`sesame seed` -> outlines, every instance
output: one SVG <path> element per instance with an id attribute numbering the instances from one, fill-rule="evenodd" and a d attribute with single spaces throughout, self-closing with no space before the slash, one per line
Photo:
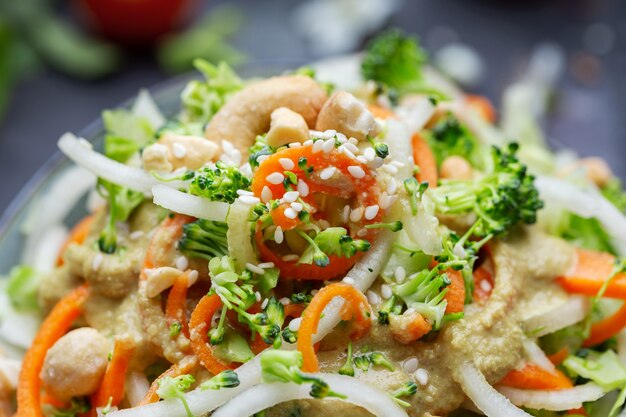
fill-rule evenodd
<path id="1" fill-rule="evenodd" d="M 336 132 L 336 136 L 339 142 L 344 143 L 348 142 L 346 135 L 340 132 Z"/>
<path id="2" fill-rule="evenodd" d="M 382 165 L 381 169 L 388 173 L 392 175 L 396 175 L 398 173 L 398 169 L 396 166 L 389 164 L 386 164 Z"/>
<path id="3" fill-rule="evenodd" d="M 253 175 L 251 167 L 249 163 L 246 163 L 240 167 L 240 171 L 247 177 L 251 179 Z"/>
<path id="4" fill-rule="evenodd" d="M 365 171 L 359 166 L 349 166 L 347 169 L 350 174 L 355 178 L 360 179 L 364 177 L 365 175 Z"/>
<path id="5" fill-rule="evenodd" d="M 334 149 L 335 145 L 335 140 L 336 139 L 332 138 L 325 141 L 322 147 L 322 149 L 325 153 L 329 153 Z"/>
<path id="6" fill-rule="evenodd" d="M 377 169 L 384 165 L 384 160 L 381 158 L 377 156 L 367 165 L 370 166 L 372 168 Z"/>
<path id="7" fill-rule="evenodd" d="M 336 134 L 337 136 L 337 131 L 333 129 L 329 129 L 325 131 L 320 135 L 327 139 L 329 139 L 335 137 Z"/>
<path id="8" fill-rule="evenodd" d="M 318 220 L 318 224 L 321 229 L 326 229 L 330 227 L 330 223 L 327 221 L 323 219 L 319 219 L 321 220 Z"/>
<path id="9" fill-rule="evenodd" d="M 290 322 L 288 326 L 291 331 L 298 331 L 300 327 L 302 319 L 300 318 L 295 318 Z"/>
<path id="10" fill-rule="evenodd" d="M 481 289 L 486 292 L 491 291 L 492 289 L 492 285 L 486 280 L 481 280 L 480 285 Z"/>
<path id="11" fill-rule="evenodd" d="M 172 146 L 172 151 L 174 155 L 177 159 L 181 159 L 185 157 L 187 153 L 186 149 L 182 144 L 178 143 L 174 143 Z"/>
<path id="12" fill-rule="evenodd" d="M 354 209 L 350 212 L 350 219 L 351 221 L 356 223 L 356 222 L 360 221 L 363 215 L 364 210 L 365 209 L 361 206 Z"/>
<path id="13" fill-rule="evenodd" d="M 255 194 L 252 192 L 247 190 L 240 189 L 236 191 L 239 196 L 241 196 L 245 195 L 252 196 Z"/>
<path id="14" fill-rule="evenodd" d="M 321 179 L 324 180 L 330 179 L 335 173 L 337 169 L 335 167 L 331 166 L 326 168 L 321 171 L 320 176 Z"/>
<path id="15" fill-rule="evenodd" d="M 286 297 L 284 297 L 280 299 L 279 302 L 284 305 L 288 305 L 292 302 Z"/>
<path id="16" fill-rule="evenodd" d="M 379 197 L 378 201 L 380 208 L 384 210 L 388 208 L 390 204 L 390 199 L 387 193 L 386 192 L 382 192 Z"/>
<path id="17" fill-rule="evenodd" d="M 303 146 L 309 146 L 313 144 L 314 143 L 313 140 L 310 139 L 308 140 L 304 142 L 303 141 Z"/>
<path id="18" fill-rule="evenodd" d="M 271 184 L 277 185 L 282 183 L 284 180 L 284 175 L 278 172 L 273 172 L 275 173 L 270 174 L 266 177 L 266 181 L 267 181 Z"/>
<path id="19" fill-rule="evenodd" d="M 392 291 L 390 286 L 386 284 L 382 284 L 384 285 L 381 285 L 381 294 L 383 299 L 387 299 L 391 298 L 392 295 Z"/>
<path id="20" fill-rule="evenodd" d="M 428 384 L 429 380 L 429 375 L 428 373 L 425 369 L 421 368 L 417 370 L 416 370 L 414 374 L 414 377 L 416 381 L 420 383 L 420 385 L 424 386 Z"/>
<path id="21" fill-rule="evenodd" d="M 299 258 L 299 256 L 295 254 L 290 254 L 288 255 L 284 255 L 281 259 L 286 262 L 290 262 L 297 261 Z"/>
<path id="22" fill-rule="evenodd" d="M 274 240 L 277 244 L 281 244 L 282 243 L 284 238 L 284 234 L 282 229 L 281 226 L 278 226 L 274 232 Z"/>
<path id="23" fill-rule="evenodd" d="M 283 196 L 283 200 L 286 202 L 291 203 L 297 200 L 299 196 L 299 192 L 297 191 L 287 191 Z"/>
<path id="24" fill-rule="evenodd" d="M 358 143 L 358 139 L 354 138 L 355 137 L 350 137 L 348 140 L 349 143 L 353 145 L 359 144 Z"/>
<path id="25" fill-rule="evenodd" d="M 394 276 L 396 280 L 398 283 L 402 283 L 405 280 L 406 276 L 406 271 L 403 266 L 399 266 L 395 269 L 394 274 Z"/>
<path id="26" fill-rule="evenodd" d="M 260 202 L 260 199 L 256 197 L 247 195 L 245 195 L 239 197 L 239 200 L 244 203 L 247 204 L 251 205 L 256 204 Z"/>
<path id="27" fill-rule="evenodd" d="M 371 205 L 373 206 L 368 206 L 365 210 L 364 217 L 365 215 L 365 219 L 370 220 L 374 219 L 378 213 L 380 209 L 378 205 Z"/>
<path id="28" fill-rule="evenodd" d="M 257 291 L 255 293 L 255 298 L 257 302 L 260 302 L 262 298 L 260 293 L 261 292 Z"/>
<path id="29" fill-rule="evenodd" d="M 350 207 L 349 205 L 345 205 L 342 212 L 342 221 L 345 223 L 347 223 L 349 219 L 350 211 Z"/>
<path id="30" fill-rule="evenodd" d="M 368 234 L 368 230 L 364 228 L 362 228 L 356 233 L 357 237 L 364 237 Z"/>
<path id="31" fill-rule="evenodd" d="M 356 157 L 353 152 L 346 148 L 345 143 L 338 148 L 338 150 L 341 154 L 342 153 L 352 159 L 356 159 Z"/>
<path id="32" fill-rule="evenodd" d="M 297 186 L 297 190 L 303 198 L 309 195 L 309 188 L 307 183 L 302 180 L 299 179 L 298 182 Z"/>
<path id="33" fill-rule="evenodd" d="M 143 231 L 139 230 L 133 232 L 129 235 L 129 239 L 135 241 L 133 240 L 137 240 L 144 236 L 145 234 Z"/>
<path id="34" fill-rule="evenodd" d="M 258 157 L 257 156 L 256 161 L 259 165 L 269 158 L 269 155 L 262 155 Z"/>
<path id="35" fill-rule="evenodd" d="M 343 145 L 346 149 L 355 154 L 359 153 L 359 148 L 354 144 L 349 142 Z"/>
<path id="36" fill-rule="evenodd" d="M 295 148 L 302 147 L 302 143 L 298 142 L 293 142 L 288 145 L 289 148 Z"/>
<path id="37" fill-rule="evenodd" d="M 312 153 L 316 153 L 321 152 L 324 144 L 324 141 L 322 140 L 318 140 L 314 142 L 312 148 Z"/>
<path id="38" fill-rule="evenodd" d="M 289 218 L 290 219 L 295 219 L 298 215 L 298 214 L 293 208 L 289 207 L 285 209 L 284 212 L 285 217 Z"/>
<path id="39" fill-rule="evenodd" d="M 363 156 L 362 155 L 358 155 L 356 158 L 356 159 L 359 163 L 366 164 L 367 164 L 368 160 Z"/>
<path id="40" fill-rule="evenodd" d="M 266 203 L 273 199 L 273 194 L 271 190 L 268 186 L 264 186 L 261 193 L 261 200 Z"/>
<path id="41" fill-rule="evenodd" d="M 294 168 L 295 166 L 294 162 L 290 159 L 288 158 L 280 158 L 279 161 L 280 165 L 286 170 L 290 170 Z"/>
<path id="42" fill-rule="evenodd" d="M 92 269 L 93 271 L 97 271 L 99 270 L 101 266 L 103 261 L 104 261 L 104 257 L 102 253 L 98 252 L 94 257 L 92 260 Z"/>
<path id="43" fill-rule="evenodd" d="M 188 275 L 188 279 L 189 285 L 191 285 L 196 282 L 199 276 L 199 272 L 196 270 L 191 270 Z"/>
<path id="44" fill-rule="evenodd" d="M 368 300 L 368 302 L 372 305 L 378 305 L 380 302 L 380 296 L 376 293 L 370 290 L 366 293 Z"/>
<path id="45" fill-rule="evenodd" d="M 402 364 L 402 369 L 407 373 L 412 373 L 416 371 L 418 369 L 419 365 L 419 360 L 415 357 L 408 357 Z"/>
<path id="46" fill-rule="evenodd" d="M 354 279 L 350 277 L 345 277 L 342 281 L 346 284 L 353 286 L 355 283 Z"/>
<path id="47" fill-rule="evenodd" d="M 316 289 L 313 290 L 311 290 L 311 295 L 314 296 L 320 291 Z"/>
<path id="48" fill-rule="evenodd" d="M 250 263 L 246 263 L 246 268 L 250 271 L 257 274 L 262 275 L 265 273 L 265 270 L 261 268 L 260 268 L 256 265 L 254 265 Z"/>
<path id="49" fill-rule="evenodd" d="M 261 305 L 261 308 L 264 309 L 266 308 L 269 302 L 269 299 L 265 298 L 267 299 L 264 299 Z"/>
<path id="50" fill-rule="evenodd" d="M 397 191 L 397 183 L 395 179 L 394 178 L 390 178 L 387 184 L 387 193 L 390 195 L 395 194 Z"/>
<path id="51" fill-rule="evenodd" d="M 371 147 L 367 147 L 363 152 L 364 159 L 365 157 L 367 161 L 374 161 L 374 160 L 376 156 L 375 150 Z"/>
<path id="52" fill-rule="evenodd" d="M 294 209 L 295 211 L 299 212 L 303 210 L 303 205 L 301 203 L 297 202 L 294 202 L 290 204 L 290 207 Z"/>
<path id="53" fill-rule="evenodd" d="M 179 256 L 176 260 L 175 264 L 176 268 L 182 271 L 183 271 L 187 269 L 189 265 L 189 261 L 188 260 L 185 256 Z"/>
<path id="54" fill-rule="evenodd" d="M 405 166 L 405 164 L 399 161 L 395 160 L 390 163 L 398 168 L 401 168 Z"/>
<path id="55" fill-rule="evenodd" d="M 266 262 L 256 265 L 260 268 L 265 269 L 272 268 L 276 265 L 272 262 Z"/>

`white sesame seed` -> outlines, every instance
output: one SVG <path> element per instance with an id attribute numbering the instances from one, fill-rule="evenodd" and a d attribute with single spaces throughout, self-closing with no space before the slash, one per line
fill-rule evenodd
<path id="1" fill-rule="evenodd" d="M 380 296 L 376 293 L 370 290 L 366 293 L 368 300 L 368 301 L 370 304 L 375 306 L 379 304 L 381 300 L 380 301 Z"/>
<path id="2" fill-rule="evenodd" d="M 301 203 L 297 202 L 294 202 L 290 204 L 290 207 L 294 209 L 295 211 L 299 212 L 303 210 L 303 205 Z"/>
<path id="3" fill-rule="evenodd" d="M 254 265 L 250 263 L 246 263 L 246 268 L 250 271 L 257 274 L 262 275 L 265 273 L 265 270 L 261 268 L 260 268 L 256 265 Z"/>
<path id="4" fill-rule="evenodd" d="M 309 195 L 309 188 L 307 183 L 300 179 L 299 178 L 297 186 L 297 190 L 303 198 Z"/>
<path id="5" fill-rule="evenodd" d="M 273 172 L 275 173 L 269 174 L 266 178 L 266 180 L 271 184 L 277 185 L 282 183 L 284 180 L 284 175 L 278 172 Z"/>
<path id="6" fill-rule="evenodd" d="M 240 167 L 240 171 L 247 177 L 251 179 L 253 175 L 251 167 L 249 163 L 247 162 Z"/>
<path id="7" fill-rule="evenodd" d="M 377 169 L 384 165 L 384 160 L 381 158 L 377 156 L 367 165 L 370 166 L 372 168 Z"/>
<path id="8" fill-rule="evenodd" d="M 290 219 L 295 219 L 298 215 L 298 214 L 293 208 L 289 207 L 285 209 L 284 212 L 285 217 L 289 218 Z"/>
<path id="9" fill-rule="evenodd" d="M 292 320 L 291 320 L 288 326 L 291 331 L 298 331 L 300 327 L 302 319 L 300 318 L 296 318 Z"/>
<path id="10" fill-rule="evenodd" d="M 320 179 L 325 180 L 327 180 L 331 178 L 335 173 L 337 169 L 335 167 L 331 166 L 324 169 L 320 172 Z"/>
<path id="11" fill-rule="evenodd" d="M 186 270 L 187 269 L 189 265 L 189 261 L 188 260 L 185 256 L 180 256 L 176 259 L 175 264 L 176 268 L 182 271 Z"/>
<path id="12" fill-rule="evenodd" d="M 398 173 L 398 169 L 396 166 L 389 164 L 385 164 L 380 168 L 384 171 L 392 175 L 396 175 Z"/>
<path id="13" fill-rule="evenodd" d="M 367 161 L 374 161 L 374 160 L 376 156 L 375 150 L 371 147 L 367 147 L 363 152 L 364 159 L 365 157 Z"/>
<path id="14" fill-rule="evenodd" d="M 328 139 L 331 138 L 335 137 L 336 134 L 337 136 L 337 131 L 333 129 L 329 129 L 323 132 L 322 131 L 322 136 L 323 136 Z"/>
<path id="15" fill-rule="evenodd" d="M 269 299 L 265 298 L 261 304 L 261 308 L 264 309 L 266 308 L 269 302 Z"/>
<path id="16" fill-rule="evenodd" d="M 290 170 L 294 168 L 295 166 L 294 162 L 290 159 L 288 158 L 280 158 L 279 161 L 280 165 L 286 170 Z"/>
<path id="17" fill-rule="evenodd" d="M 262 298 L 260 293 L 261 292 L 257 291 L 255 293 L 255 298 L 257 302 L 260 302 Z"/>
<path id="18" fill-rule="evenodd" d="M 272 262 L 264 262 L 257 265 L 258 267 L 264 269 L 272 268 L 276 265 Z"/>
<path id="19" fill-rule="evenodd" d="M 199 276 L 199 272 L 196 270 L 191 270 L 188 275 L 188 279 L 189 285 L 191 285 L 196 282 Z"/>
<path id="20" fill-rule="evenodd" d="M 364 208 L 361 206 L 359 206 L 351 211 L 350 214 L 350 220 L 355 223 L 361 220 L 362 217 L 364 212 Z"/>
<path id="21" fill-rule="evenodd" d="M 382 192 L 379 196 L 378 201 L 380 208 L 384 210 L 388 208 L 390 204 L 390 199 L 387 193 L 386 192 Z"/>
<path id="22" fill-rule="evenodd" d="M 274 240 L 277 244 L 281 244 L 282 243 L 284 238 L 284 234 L 282 229 L 281 226 L 278 226 L 274 232 Z"/>
<path id="23" fill-rule="evenodd" d="M 348 142 L 346 135 L 340 132 L 336 132 L 336 136 L 338 141 L 342 143 L 344 143 Z"/>
<path id="24" fill-rule="evenodd" d="M 363 228 L 362 228 L 356 233 L 357 237 L 365 237 L 367 235 L 368 231 L 367 229 Z"/>
<path id="25" fill-rule="evenodd" d="M 419 365 L 419 360 L 415 357 L 410 357 L 408 358 L 402 362 L 402 369 L 407 373 L 412 373 L 416 371 L 418 369 Z"/>
<path id="26" fill-rule="evenodd" d="M 321 229 L 326 229 L 330 227 L 330 223 L 327 221 L 323 219 L 319 219 L 321 220 L 318 220 L 318 224 Z"/>
<path id="27" fill-rule="evenodd" d="M 309 146 L 313 144 L 315 142 L 311 139 L 310 139 L 303 142 L 303 146 Z"/>
<path id="28" fill-rule="evenodd" d="M 486 292 L 490 291 L 492 290 L 492 286 L 491 283 L 486 280 L 481 280 L 480 285 L 481 289 Z"/>
<path id="29" fill-rule="evenodd" d="M 144 231 L 140 230 L 138 230 L 133 232 L 129 235 L 129 239 L 133 241 L 137 240 L 144 236 L 145 235 Z"/>
<path id="30" fill-rule="evenodd" d="M 349 166 L 347 169 L 350 174 L 355 178 L 359 179 L 364 177 L 365 175 L 365 171 L 359 166 Z"/>
<path id="31" fill-rule="evenodd" d="M 342 221 L 345 223 L 347 223 L 349 219 L 350 211 L 350 207 L 349 205 L 345 205 L 342 212 Z"/>
<path id="32" fill-rule="evenodd" d="M 392 164 L 398 168 L 401 168 L 405 166 L 405 164 L 399 161 L 395 160 L 390 162 L 392 163 L 390 164 Z"/>
<path id="33" fill-rule="evenodd" d="M 350 277 L 345 277 L 342 281 L 346 284 L 353 286 L 355 283 L 354 279 Z"/>
<path id="34" fill-rule="evenodd" d="M 425 369 L 421 368 L 417 370 L 416 370 L 414 374 L 414 377 L 416 381 L 420 383 L 420 385 L 424 386 L 428 384 L 429 380 L 429 375 L 428 373 Z"/>
<path id="35" fill-rule="evenodd" d="M 283 196 L 283 200 L 286 202 L 291 203 L 297 200 L 299 196 L 299 192 L 297 191 L 287 191 Z"/>
<path id="36" fill-rule="evenodd" d="M 240 189 L 236 191 L 239 196 L 241 196 L 245 195 L 252 196 L 255 194 L 252 192 L 247 190 Z"/>
<path id="37" fill-rule="evenodd" d="M 273 194 L 271 190 L 268 186 L 264 186 L 261 193 L 261 200 L 266 203 L 273 199 Z"/>
<path id="38" fill-rule="evenodd" d="M 284 305 L 288 305 L 292 303 L 291 302 L 289 298 L 285 297 L 284 297 L 280 299 L 279 302 Z"/>
<path id="39" fill-rule="evenodd" d="M 313 290 L 311 290 L 311 295 L 314 296 L 320 291 L 316 289 Z"/>
<path id="40" fill-rule="evenodd" d="M 382 284 L 384 285 L 381 285 L 381 294 L 383 299 L 389 299 L 392 295 L 392 291 L 390 286 L 386 284 Z"/>
<path id="41" fill-rule="evenodd" d="M 262 155 L 258 157 L 257 156 L 256 161 L 259 165 L 269 158 L 269 155 Z"/>
<path id="42" fill-rule="evenodd" d="M 303 144 L 299 142 L 293 142 L 288 145 L 289 148 L 295 148 L 302 147 Z"/>
<path id="43" fill-rule="evenodd" d="M 370 220 L 374 219 L 378 213 L 380 209 L 378 205 L 371 205 L 373 206 L 368 206 L 365 210 L 364 217 L 365 215 L 365 219 Z"/>
<path id="44" fill-rule="evenodd" d="M 395 179 L 394 178 L 390 178 L 387 183 L 387 193 L 390 195 L 392 195 L 396 193 L 397 191 L 397 183 Z"/>
<path id="45" fill-rule="evenodd" d="M 297 261 L 299 258 L 299 256 L 295 254 L 290 254 L 288 255 L 284 255 L 281 259 L 286 262 L 290 262 Z"/>
<path id="46" fill-rule="evenodd" d="M 172 151 L 174 155 L 177 159 L 181 159 L 185 157 L 187 153 L 186 149 L 182 144 L 178 143 L 174 143 L 172 146 Z"/>
<path id="47" fill-rule="evenodd" d="M 368 161 L 364 156 L 360 155 L 359 154 L 356 158 L 356 159 L 359 163 L 366 164 L 368 163 Z"/>
<path id="48" fill-rule="evenodd" d="M 346 149 L 355 154 L 359 153 L 359 148 L 354 144 L 349 142 L 343 145 Z"/>
<path id="49" fill-rule="evenodd" d="M 346 148 L 346 144 L 342 144 L 338 149 L 339 152 L 347 156 L 352 159 L 356 159 L 356 157 L 353 152 Z"/>
<path id="50" fill-rule="evenodd" d="M 260 202 L 260 199 L 256 197 L 247 195 L 245 195 L 239 197 L 239 200 L 244 203 L 247 204 L 251 205 L 256 204 Z"/>
<path id="51" fill-rule="evenodd" d="M 354 138 L 355 137 L 350 137 L 348 140 L 349 143 L 353 145 L 357 145 L 358 143 L 358 139 Z"/>
<path id="52" fill-rule="evenodd" d="M 324 141 L 322 140 L 318 140 L 314 142 L 312 148 L 312 153 L 316 153 L 321 152 L 324 144 Z"/>
<path id="53" fill-rule="evenodd" d="M 400 283 L 404 282 L 404 281 L 406 277 L 406 271 L 403 266 L 399 266 L 395 269 L 394 274 L 394 276 L 397 282 Z"/>
<path id="54" fill-rule="evenodd" d="M 93 271 L 97 271 L 99 270 L 101 266 L 103 261 L 104 261 L 104 257 L 102 253 L 99 252 L 93 257 L 92 262 L 92 269 Z"/>
<path id="55" fill-rule="evenodd" d="M 323 152 L 328 153 L 329 153 L 334 149 L 335 145 L 335 140 L 336 139 L 332 138 L 325 141 L 322 147 Z"/>

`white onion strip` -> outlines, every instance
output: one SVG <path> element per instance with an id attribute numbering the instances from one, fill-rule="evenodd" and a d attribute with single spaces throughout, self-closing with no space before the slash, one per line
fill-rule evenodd
<path id="1" fill-rule="evenodd" d="M 204 198 L 185 193 L 161 184 L 151 187 L 154 204 L 161 206 L 174 212 L 212 221 L 225 221 L 228 215 L 230 205 L 228 203 L 208 200 Z"/>
<path id="2" fill-rule="evenodd" d="M 194 415 L 202 415 L 214 410 L 245 390 L 261 382 L 260 355 L 257 356 L 236 369 L 240 383 L 239 387 L 214 391 L 205 391 L 198 389 L 193 390 L 185 395 L 190 408 Z M 375 281 L 389 254 L 392 242 L 392 233 L 385 230 L 380 233 L 370 249 L 361 260 L 352 268 L 348 274 L 354 281 L 354 286 L 364 293 Z M 179 400 L 167 400 L 138 407 L 116 411 L 108 414 L 108 417 L 186 417 L 186 411 Z M 340 321 L 340 312 L 344 301 L 340 298 L 335 298 L 324 310 L 323 315 L 318 326 L 318 331 L 313 339 L 315 343 L 320 340 L 330 332 Z M 294 345 L 283 344 L 283 348 L 295 348 Z"/>
<path id="3" fill-rule="evenodd" d="M 531 417 L 529 414 L 513 405 L 508 399 L 493 388 L 486 380 L 482 373 L 471 363 L 466 363 L 461 366 L 459 377 L 463 390 L 476 406 L 489 417 Z"/>
<path id="4" fill-rule="evenodd" d="M 301 399 L 310 399 L 310 384 L 298 385 L 291 383 L 272 383 L 258 385 L 248 390 L 231 400 L 212 414 L 212 417 L 248 417 L 280 403 Z M 394 401 L 390 396 L 368 384 L 351 377 L 333 374 L 322 373 L 314 375 L 328 383 L 333 390 L 347 396 L 344 401 L 360 406 L 376 416 L 385 417 L 407 417 L 407 413 L 398 405 Z"/>
<path id="5" fill-rule="evenodd" d="M 571 296 L 565 303 L 547 312 L 529 318 L 524 321 L 523 325 L 526 332 L 531 334 L 535 337 L 540 337 L 557 331 L 582 321 L 586 316 L 590 306 L 588 298 L 581 296 Z"/>
<path id="6" fill-rule="evenodd" d="M 550 372 L 554 373 L 556 369 L 554 365 L 546 355 L 544 351 L 533 341 L 527 339 L 523 341 L 523 346 L 528 359 L 532 363 Z"/>
<path id="7" fill-rule="evenodd" d="M 252 209 L 252 205 L 245 203 L 239 198 L 231 206 L 227 221 L 228 224 L 227 235 L 228 250 L 230 255 L 234 260 L 237 266 L 242 270 L 246 268 L 246 263 L 257 264 L 258 260 L 254 248 L 252 244 L 250 222 L 246 221 L 249 217 Z"/>
<path id="8" fill-rule="evenodd" d="M 606 395 L 601 387 L 594 383 L 588 383 L 573 388 L 560 390 L 528 390 L 506 387 L 498 387 L 499 391 L 513 403 L 517 405 L 535 409 L 541 409 L 553 411 L 560 411 L 581 408 L 584 402 L 593 402 Z"/>
<path id="9" fill-rule="evenodd" d="M 132 407 L 136 407 L 143 399 L 148 392 L 150 388 L 150 384 L 145 374 L 142 372 L 135 370 L 131 370 L 127 375 L 125 383 L 125 390 L 126 396 L 129 402 Z"/>
<path id="10" fill-rule="evenodd" d="M 160 182 L 146 171 L 123 164 L 108 158 L 92 149 L 88 142 L 79 139 L 73 134 L 68 132 L 61 136 L 58 142 L 58 146 L 64 154 L 78 165 L 92 172 L 97 176 L 113 183 L 145 194 L 150 195 L 152 187 Z M 185 183 L 180 181 L 173 181 L 168 183 L 168 185 L 175 188 L 185 187 Z"/>

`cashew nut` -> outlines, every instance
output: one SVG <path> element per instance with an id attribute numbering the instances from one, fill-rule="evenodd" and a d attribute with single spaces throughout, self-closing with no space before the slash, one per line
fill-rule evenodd
<path id="1" fill-rule="evenodd" d="M 314 127 L 319 112 L 327 98 L 326 91 L 312 79 L 306 76 L 281 76 L 271 78 L 250 85 L 234 95 L 218 112 L 209 123 L 205 130 L 205 137 L 219 145 L 224 139 L 230 142 L 241 151 L 243 157 L 248 158 L 248 148 L 252 146 L 257 135 L 267 132 L 270 127 L 271 112 L 280 107 L 285 107 L 301 115 L 309 127 Z"/>
<path id="2" fill-rule="evenodd" d="M 353 137 L 360 141 L 365 140 L 367 136 L 376 136 L 379 132 L 379 127 L 372 114 L 363 103 L 351 94 L 344 91 L 338 91 L 332 95 L 322 108 L 319 114 L 316 125 L 316 130 L 323 131 L 332 129 L 340 132 L 349 137 Z"/>
<path id="3" fill-rule="evenodd" d="M 47 352 L 40 376 L 45 387 L 54 397 L 64 401 L 76 397 L 89 395 L 96 391 L 104 374 L 108 361 L 108 356 L 111 350 L 111 342 L 95 329 L 89 327 L 85 327 L 71 331 L 59 339 Z"/>
<path id="4" fill-rule="evenodd" d="M 183 167 L 194 170 L 199 169 L 207 163 L 215 160 L 219 153 L 219 146 L 215 143 L 208 140 L 202 137 L 181 135 L 170 133 L 166 133 L 154 144 L 147 147 L 142 153 L 142 157 L 144 168 L 149 171 L 156 171 L 169 172 Z"/>
<path id="5" fill-rule="evenodd" d="M 272 112 L 270 128 L 267 134 L 266 139 L 268 145 L 275 148 L 286 145 L 293 142 L 305 142 L 310 137 L 307 123 L 301 115 L 285 107 L 280 107 Z"/>
<path id="6" fill-rule="evenodd" d="M 467 180 L 472 179 L 473 175 L 473 170 L 471 166 L 468 161 L 464 158 L 460 156 L 453 155 L 448 157 L 444 159 L 441 165 L 440 172 L 441 177 L 447 179 L 463 180 Z"/>

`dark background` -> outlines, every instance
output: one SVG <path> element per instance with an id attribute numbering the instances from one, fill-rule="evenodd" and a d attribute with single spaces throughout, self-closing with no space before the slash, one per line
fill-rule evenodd
<path id="1" fill-rule="evenodd" d="M 460 41 L 476 49 L 484 59 L 486 72 L 484 79 L 474 90 L 487 95 L 498 105 L 502 89 L 518 75 L 533 47 L 544 41 L 554 41 L 564 49 L 569 63 L 559 86 L 556 111 L 546 127 L 550 137 L 556 143 L 577 149 L 581 155 L 599 155 L 605 157 L 619 176 L 626 177 L 625 111 L 626 107 L 626 4 L 622 1 L 583 1 L 573 0 L 551 1 L 406 0 L 403 9 L 392 17 L 388 24 L 418 35 L 427 49 L 433 48 L 432 31 L 436 28 L 452 29 Z M 12 198 L 34 172 L 55 150 L 57 138 L 65 131 L 78 131 L 99 116 L 102 109 L 113 107 L 136 93 L 140 87 L 153 85 L 170 77 L 158 68 L 149 54 L 141 53 L 134 55 L 120 73 L 95 82 L 81 82 L 51 71 L 39 75 L 23 83 L 16 89 L 4 120 L 0 125 L 0 211 L 4 210 Z M 234 44 L 248 54 L 252 61 L 288 60 L 298 64 L 314 58 L 303 41 L 294 34 L 289 22 L 290 13 L 299 2 L 291 0 L 238 0 L 228 2 L 243 7 L 246 19 L 241 31 L 234 37 Z M 599 23 L 611 28 L 615 40 L 610 52 L 594 54 L 585 47 L 584 37 L 590 26 Z M 225 2 L 212 0 L 204 6 L 210 8 Z"/>

